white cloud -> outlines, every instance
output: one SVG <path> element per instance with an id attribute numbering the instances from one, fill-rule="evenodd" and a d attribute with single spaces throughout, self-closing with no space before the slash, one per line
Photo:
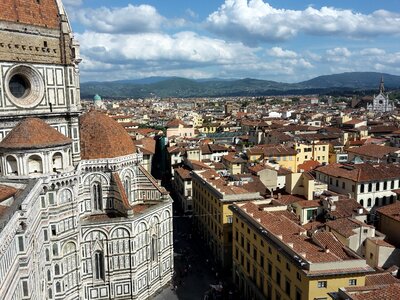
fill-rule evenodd
<path id="1" fill-rule="evenodd" d="M 154 7 L 149 5 L 142 5 L 136 6 L 129 4 L 128 6 L 120 8 L 109 8 L 103 7 L 96 9 L 82 9 L 75 13 L 75 18 L 88 29 L 98 32 L 111 33 L 129 33 L 150 32 L 154 32 L 159 30 L 162 24 L 166 19 L 158 13 Z"/>
<path id="2" fill-rule="evenodd" d="M 310 7 L 304 10 L 277 9 L 262 0 L 225 0 L 225 3 L 220 6 L 218 10 L 209 15 L 206 22 L 206 26 L 215 33 L 220 34 L 228 38 L 240 40 L 250 44 L 255 44 L 258 42 L 285 40 L 292 38 L 300 33 L 304 33 L 314 35 L 338 35 L 361 38 L 368 36 L 374 36 L 386 34 L 400 34 L 400 14 L 393 13 L 383 10 L 379 10 L 369 14 L 356 13 L 351 10 L 344 10 L 331 7 L 324 7 L 317 9 Z"/>
<path id="3" fill-rule="evenodd" d="M 271 56 L 279 58 L 295 58 L 298 56 L 296 52 L 289 50 L 285 50 L 280 47 L 274 47 L 266 51 Z"/>
<path id="4" fill-rule="evenodd" d="M 362 49 L 360 52 L 361 55 L 368 56 L 383 55 L 387 52 L 385 50 L 377 48 L 364 48 L 366 49 Z"/>
<path id="5" fill-rule="evenodd" d="M 338 47 L 336 48 L 327 50 L 326 53 L 328 56 L 339 57 L 344 57 L 346 58 L 351 56 L 352 54 L 347 48 L 343 47 Z"/>

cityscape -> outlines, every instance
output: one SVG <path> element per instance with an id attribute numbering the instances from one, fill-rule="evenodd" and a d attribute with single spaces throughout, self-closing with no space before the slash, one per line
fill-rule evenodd
<path id="1" fill-rule="evenodd" d="M 394 300 L 400 297 L 400 5 L 394 1 L 361 5 L 356 1 L 340 1 L 315 5 L 304 1 L 226 0 L 185 3 L 179 0 L 118 1 L 56 0 L 3 0 L 0 8 L 0 300 L 38 299 L 237 300 Z"/>

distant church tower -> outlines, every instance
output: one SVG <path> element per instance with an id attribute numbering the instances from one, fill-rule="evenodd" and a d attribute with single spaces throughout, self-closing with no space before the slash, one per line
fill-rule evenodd
<path id="1" fill-rule="evenodd" d="M 374 96 L 373 102 L 367 106 L 367 109 L 372 112 L 379 113 L 384 113 L 393 111 L 395 108 L 394 104 L 390 101 L 388 97 L 385 93 L 384 81 L 382 75 L 379 90 L 379 94 L 376 96 Z"/>

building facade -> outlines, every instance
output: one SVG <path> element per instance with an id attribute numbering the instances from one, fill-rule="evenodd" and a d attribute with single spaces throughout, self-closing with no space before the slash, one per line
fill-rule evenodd
<path id="1" fill-rule="evenodd" d="M 91 111 L 82 115 L 79 94 L 79 47 L 73 37 L 66 14 L 60 1 L 56 0 L 22 2 L 16 1 L 0 7 L 0 37 L 5 43 L 0 43 L 0 164 L 0 299 L 147 299 L 170 281 L 173 271 L 172 220 L 172 202 L 168 194 L 141 165 L 143 158 L 122 126 L 98 111 Z"/>
<path id="2" fill-rule="evenodd" d="M 379 88 L 379 94 L 376 96 L 374 96 L 373 102 L 367 105 L 367 109 L 372 112 L 378 113 L 382 113 L 391 112 L 395 109 L 394 103 L 390 101 L 388 96 L 385 94 L 384 81 L 382 76 Z"/>

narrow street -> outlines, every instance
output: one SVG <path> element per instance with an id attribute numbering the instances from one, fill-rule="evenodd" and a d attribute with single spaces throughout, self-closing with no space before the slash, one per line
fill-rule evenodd
<path id="1" fill-rule="evenodd" d="M 206 299 L 210 300 L 215 299 L 235 299 L 229 288 L 227 283 L 230 279 L 229 274 L 225 274 L 225 278 L 221 278 L 221 273 L 215 265 L 212 258 L 208 256 L 208 252 L 202 244 L 202 241 L 192 234 L 192 216 L 183 215 L 175 210 L 174 215 L 174 252 L 175 274 L 172 282 L 170 288 L 166 289 L 154 298 L 156 300 L 193 300 L 197 299 L 201 300 Z M 213 285 L 217 288 L 221 283 L 224 288 L 223 292 L 218 292 L 210 286 Z"/>

